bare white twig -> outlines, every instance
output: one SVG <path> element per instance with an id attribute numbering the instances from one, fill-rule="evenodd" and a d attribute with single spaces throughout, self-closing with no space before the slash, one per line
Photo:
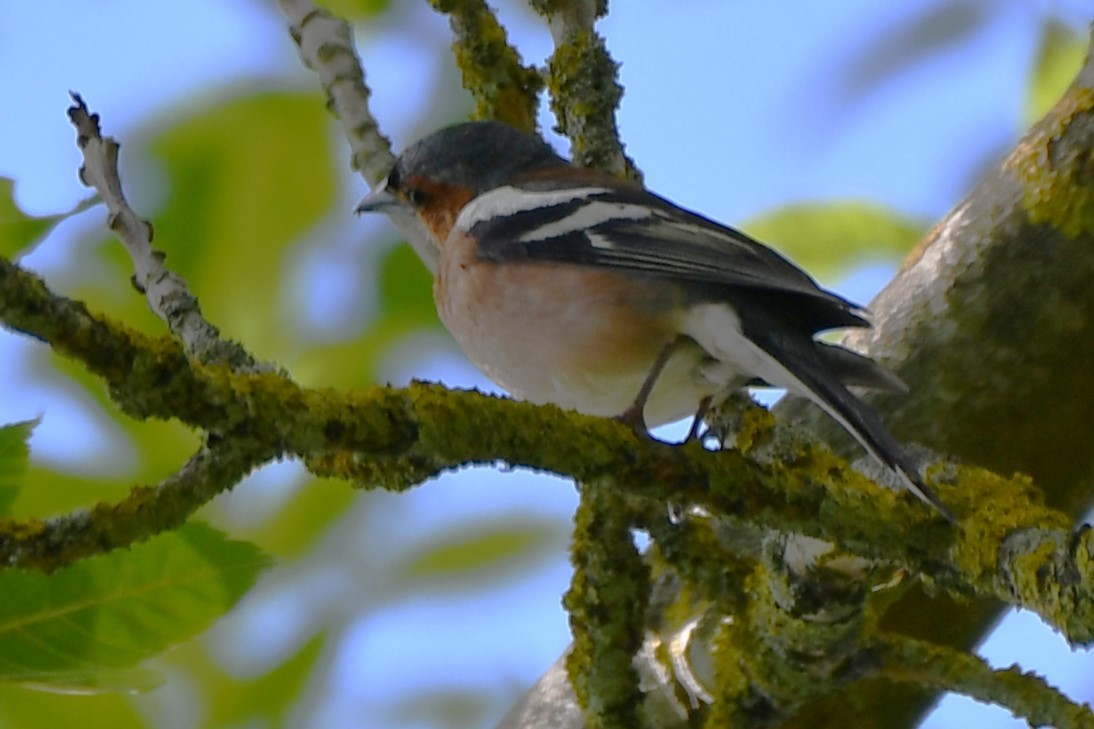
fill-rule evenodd
<path id="1" fill-rule="evenodd" d="M 166 323 L 171 331 L 182 343 L 188 355 L 202 362 L 224 362 L 239 370 L 263 369 L 237 343 L 221 340 L 218 329 L 203 318 L 197 298 L 189 291 L 185 280 L 165 267 L 165 253 L 152 248 L 153 229 L 150 223 L 138 216 L 125 199 L 117 167 L 119 144 L 113 137 L 102 137 L 98 114 L 91 114 L 79 94 L 71 93 L 74 104 L 67 112 L 77 131 L 77 143 L 85 159 L 79 171 L 81 182 L 97 191 L 108 210 L 108 226 L 125 246 L 134 265 L 133 285 L 145 296 L 152 311 Z"/>
<path id="2" fill-rule="evenodd" d="M 390 142 L 382 133 L 367 104 L 371 93 L 365 82 L 365 73 L 356 52 L 352 29 L 346 21 L 334 17 L 310 0 L 278 0 L 278 5 L 290 22 L 290 33 L 297 45 L 304 64 L 317 73 L 328 100 L 328 105 L 340 122 L 351 150 L 351 164 L 373 188 L 385 178 L 395 161 Z M 427 232 L 415 216 L 395 214 L 392 220 L 431 271 L 437 267 L 436 252 Z"/>
<path id="3" fill-rule="evenodd" d="M 384 178 L 394 162 L 390 141 L 380 132 L 379 127 L 369 108 L 370 91 L 366 85 L 364 71 L 356 54 L 352 29 L 346 21 L 333 17 L 310 0 L 278 0 L 278 5 L 290 22 L 290 32 L 299 49 L 305 65 L 317 73 L 328 98 L 328 104 L 342 125 L 351 149 L 353 169 L 359 170 L 370 186 L 374 186 Z"/>

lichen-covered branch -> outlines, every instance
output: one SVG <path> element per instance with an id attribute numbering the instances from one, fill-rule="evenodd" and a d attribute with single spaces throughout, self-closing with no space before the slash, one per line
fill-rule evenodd
<path id="1" fill-rule="evenodd" d="M 575 520 L 573 558 L 575 570 L 572 585 L 563 602 L 569 614 L 574 640 L 567 662 L 568 673 L 578 699 L 585 710 L 587 725 L 591 729 L 635 729 L 647 725 L 641 714 L 641 693 L 633 659 L 642 644 L 649 593 L 649 571 L 634 546 L 631 534 L 632 522 L 620 494 L 607 483 L 586 482 L 583 486 L 583 496 Z"/>
<path id="2" fill-rule="evenodd" d="M 1017 666 L 1002 670 L 994 670 L 982 659 L 962 651 L 897 636 L 886 636 L 875 640 L 866 650 L 876 665 L 873 671 L 876 675 L 896 681 L 960 693 L 985 703 L 992 703 L 1005 707 L 1034 726 L 1050 726 L 1059 729 L 1088 729 L 1094 725 L 1094 715 L 1089 706 L 1074 703 L 1039 676 L 1019 670 Z"/>
<path id="3" fill-rule="evenodd" d="M 260 366 L 239 344 L 221 339 L 217 328 L 204 319 L 197 299 L 189 290 L 185 281 L 165 266 L 166 255 L 152 247 L 153 227 L 130 207 L 124 195 L 117 165 L 119 145 L 115 138 L 102 136 L 99 115 L 90 113 L 82 98 L 75 92 L 72 96 L 74 104 L 67 112 L 77 131 L 77 145 L 85 158 L 78 174 L 84 184 L 95 189 L 108 209 L 108 227 L 118 236 L 132 259 L 135 271 L 133 282 L 137 289 L 144 294 L 152 311 L 163 320 L 182 343 L 188 355 L 205 363 L 225 363 L 235 368 L 253 370 Z"/>
<path id="4" fill-rule="evenodd" d="M 456 62 L 462 74 L 464 87 L 471 93 L 476 103 L 474 117 L 480 119 L 496 119 L 530 132 L 537 130 L 538 93 L 543 89 L 543 81 L 536 68 L 524 65 L 518 51 L 508 43 L 506 32 L 484 0 L 429 0 L 434 9 L 449 16 L 451 28 L 455 37 L 453 48 Z"/>
<path id="5" fill-rule="evenodd" d="M 1072 533 L 1067 518 L 1040 505 L 1026 482 L 1003 479 L 975 469 L 955 469 L 946 475 L 957 482 L 932 484 L 963 519 L 955 530 L 907 497 L 876 486 L 825 450 L 806 445 L 792 454 L 792 462 L 757 462 L 741 451 L 709 452 L 697 446 L 683 448 L 642 441 L 619 423 L 560 410 L 421 384 L 402 390 L 378 387 L 350 393 L 304 388 L 279 373 L 236 373 L 225 367 L 192 366 L 176 343 L 141 336 L 87 312 L 83 305 L 51 294 L 39 278 L 0 258 L 0 323 L 51 343 L 59 353 L 78 359 L 103 380 L 120 406 L 137 417 L 173 418 L 222 438 L 240 434 L 272 451 L 307 458 L 340 451 L 382 464 L 378 469 L 411 477 L 388 487 L 407 488 L 434 473 L 468 464 L 504 461 L 514 466 L 559 473 L 590 483 L 608 479 L 632 498 L 648 499 L 652 504 L 693 503 L 720 517 L 823 538 L 859 556 L 895 562 L 932 578 L 939 586 L 962 593 L 992 596 L 1036 611 L 1078 644 L 1094 640 L 1094 532 Z"/>
<path id="6" fill-rule="evenodd" d="M 883 411 L 897 436 L 1001 473 L 1023 472 L 1034 477 L 1052 503 L 1079 517 L 1092 503 L 1088 474 L 1094 472 L 1094 449 L 1090 448 L 1089 394 L 1094 388 L 1094 286 L 1094 162 L 1094 62 L 1090 56 L 1058 104 L 1019 141 L 1009 155 L 931 231 L 888 286 L 870 303 L 874 328 L 853 331 L 844 338 L 849 345 L 885 362 L 910 386 L 910 396 L 866 396 Z M 789 417 L 805 419 L 816 431 L 839 440 L 825 417 L 798 401 L 779 407 Z"/>
<path id="7" fill-rule="evenodd" d="M 892 367 L 912 390 L 907 397 L 868 396 L 898 436 L 999 473 L 1028 473 L 1043 491 L 1048 503 L 1079 520 L 1091 507 L 1090 475 L 1094 470 L 1088 395 L 1094 388 L 1094 229 L 1094 60 L 1090 55 L 1060 100 L 929 234 L 887 288 L 870 304 L 876 328 L 849 334 L 847 343 Z M 971 648 L 997 620 L 999 605 L 977 601 L 951 602 L 912 591 L 888 612 L 893 625 L 918 636 Z M 858 693 L 861 724 L 910 724 L 932 704 L 935 696 L 909 687 L 875 687 Z M 824 416 L 799 402 L 788 401 L 777 410 L 832 441 L 853 449 Z M 989 520 L 1007 522 L 1009 507 L 1001 504 Z"/>
<path id="8" fill-rule="evenodd" d="M 548 86 L 551 96 L 551 106 L 558 122 L 557 129 L 571 140 L 571 157 L 576 164 L 606 171 L 641 181 L 641 173 L 630 158 L 626 156 L 620 139 L 615 114 L 624 91 L 618 81 L 618 65 L 609 55 L 604 39 L 593 29 L 596 18 L 608 12 L 606 3 L 595 0 L 534 0 L 531 5 L 545 18 L 557 47 L 548 64 Z"/>
<path id="9" fill-rule="evenodd" d="M 136 544 L 162 532 L 180 527 L 201 507 L 217 495 L 231 489 L 252 470 L 275 457 L 277 452 L 267 445 L 251 443 L 244 439 L 221 440 L 199 451 L 177 472 L 157 485 L 134 487 L 125 498 L 114 504 L 103 503 L 57 518 L 16 520 L 0 519 L 0 566 L 29 568 L 50 572 L 87 557 Z"/>

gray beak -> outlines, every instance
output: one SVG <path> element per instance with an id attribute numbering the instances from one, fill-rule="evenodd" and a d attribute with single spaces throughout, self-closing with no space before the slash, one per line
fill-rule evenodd
<path id="1" fill-rule="evenodd" d="M 393 212 L 393 209 L 399 209 L 403 207 L 403 203 L 387 190 L 387 180 L 385 179 L 360 201 L 354 212 L 360 214 L 376 212 L 385 213 Z"/>

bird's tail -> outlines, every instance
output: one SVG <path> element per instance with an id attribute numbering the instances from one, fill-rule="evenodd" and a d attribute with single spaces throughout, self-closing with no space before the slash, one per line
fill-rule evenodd
<path id="1" fill-rule="evenodd" d="M 870 407 L 850 392 L 833 369 L 816 342 L 795 337 L 791 338 L 774 337 L 762 330 L 747 332 L 748 339 L 761 351 L 756 353 L 768 360 L 768 366 L 782 371 L 783 382 L 773 383 L 785 387 L 792 393 L 812 400 L 854 437 L 877 460 L 896 474 L 906 488 L 927 504 L 933 507 L 949 521 L 956 524 L 956 517 L 927 485 L 906 450 L 888 431 Z"/>

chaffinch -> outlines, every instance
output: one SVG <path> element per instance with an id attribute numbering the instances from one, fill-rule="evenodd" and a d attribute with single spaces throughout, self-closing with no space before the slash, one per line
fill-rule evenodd
<path id="1" fill-rule="evenodd" d="M 870 326 L 860 307 L 825 289 L 787 259 L 741 232 L 684 209 L 634 183 L 572 165 L 538 137 L 495 121 L 458 124 L 425 137 L 401 153 L 389 174 L 357 207 L 359 213 L 378 211 L 422 225 L 427 234 L 414 247 L 435 276 L 433 290 L 439 317 L 469 357 L 485 374 L 515 396 L 536 403 L 551 403 L 592 415 L 618 417 L 640 431 L 694 414 L 692 436 L 711 403 L 735 388 L 760 384 L 783 388 L 818 404 L 917 496 L 953 522 L 953 515 L 927 486 L 911 458 L 869 407 L 847 389 L 848 385 L 907 391 L 900 379 L 863 355 L 814 339 L 816 333 L 834 328 Z"/>

